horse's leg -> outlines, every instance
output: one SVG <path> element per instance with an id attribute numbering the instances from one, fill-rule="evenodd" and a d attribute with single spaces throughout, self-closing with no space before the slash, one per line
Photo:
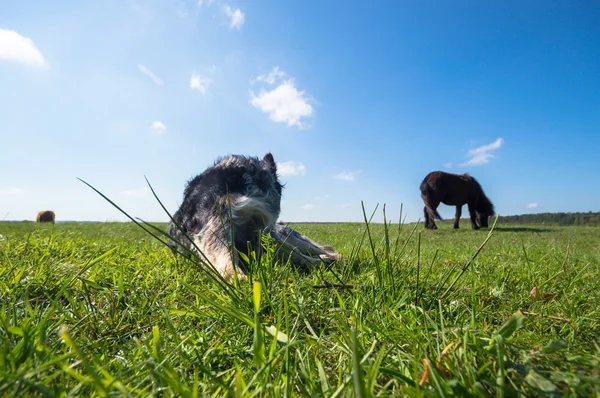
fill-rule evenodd
<path id="1" fill-rule="evenodd" d="M 462 214 L 462 205 L 457 205 L 456 207 L 455 220 L 454 225 L 454 229 L 459 229 L 459 221 Z"/>
<path id="2" fill-rule="evenodd" d="M 429 210 L 430 210 L 431 214 L 429 215 L 430 223 L 430 229 L 435 230 L 439 229 L 435 223 L 435 218 L 436 210 L 439 205 L 439 202 L 436 203 L 430 204 L 431 206 Z"/>
<path id="3" fill-rule="evenodd" d="M 424 208 L 424 227 L 427 229 L 431 228 L 430 227 L 430 220 L 429 213 L 426 205 Z"/>
<path id="4" fill-rule="evenodd" d="M 470 218 L 472 226 L 473 229 L 476 230 L 480 228 L 477 223 L 477 216 L 475 208 L 475 204 L 474 204 L 470 202 L 468 204 L 468 209 L 470 214 Z"/>

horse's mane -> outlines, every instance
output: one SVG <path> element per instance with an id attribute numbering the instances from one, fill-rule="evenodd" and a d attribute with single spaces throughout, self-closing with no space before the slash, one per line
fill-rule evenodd
<path id="1" fill-rule="evenodd" d="M 481 213 L 485 213 L 489 216 L 491 216 L 495 215 L 495 211 L 493 203 L 492 203 L 482 190 L 481 189 L 481 194 L 479 198 L 478 205 L 478 211 Z"/>
<path id="2" fill-rule="evenodd" d="M 469 177 L 470 181 L 474 184 L 476 188 L 480 193 L 477 207 L 477 211 L 481 213 L 486 213 L 490 216 L 495 215 L 495 211 L 493 203 L 490 200 L 486 195 L 478 181 L 473 177 L 465 173 L 465 175 Z"/>

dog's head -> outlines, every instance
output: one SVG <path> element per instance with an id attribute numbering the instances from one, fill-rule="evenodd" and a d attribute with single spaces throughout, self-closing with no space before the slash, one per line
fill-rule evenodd
<path id="1" fill-rule="evenodd" d="M 275 219 L 279 216 L 282 191 L 283 186 L 280 182 L 277 173 L 277 167 L 274 159 L 271 153 L 267 153 L 261 160 L 259 157 L 251 157 L 240 155 L 231 155 L 217 160 L 214 167 L 207 170 L 205 173 L 210 174 L 210 178 L 204 180 L 218 181 L 225 184 L 226 191 L 229 193 L 246 195 L 251 198 L 262 202 L 269 207 L 270 211 Z"/>
<path id="2" fill-rule="evenodd" d="M 232 205 L 235 215 L 243 217 L 246 223 L 256 220 L 261 220 L 257 225 L 266 222 L 269 226 L 275 223 L 281 210 L 281 196 L 282 186 L 277 175 L 277 166 L 272 154 L 268 153 L 263 158 L 234 155 L 225 159 L 222 163 L 230 176 L 238 176 L 234 178 L 228 178 L 228 182 L 232 184 L 227 187 L 229 193 L 241 194 Z"/>

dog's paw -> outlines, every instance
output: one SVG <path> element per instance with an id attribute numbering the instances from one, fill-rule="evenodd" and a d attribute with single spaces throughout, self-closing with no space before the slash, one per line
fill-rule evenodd
<path id="1" fill-rule="evenodd" d="M 327 252 L 329 253 L 322 254 L 319 256 L 321 260 L 327 264 L 330 264 L 334 262 L 338 262 L 346 259 L 340 254 L 336 252 Z"/>

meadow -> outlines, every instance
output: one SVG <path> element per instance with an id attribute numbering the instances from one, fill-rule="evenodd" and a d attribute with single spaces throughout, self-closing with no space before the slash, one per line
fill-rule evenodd
<path id="1" fill-rule="evenodd" d="M 529 225 L 495 225 L 493 230 L 472 231 L 464 220 L 460 230 L 453 230 L 450 223 L 440 222 L 438 231 L 425 231 L 421 225 L 351 223 L 347 224 L 299 224 L 294 227 L 316 241 L 334 245 L 347 261 L 305 272 L 275 261 L 271 245 L 248 278 L 228 285 L 210 276 L 197 262 L 177 256 L 134 223 L 64 223 L 44 225 L 0 221 L 0 395 L 5 396 L 346 396 L 471 397 L 504 396 L 600 396 L 600 228 Z"/>

